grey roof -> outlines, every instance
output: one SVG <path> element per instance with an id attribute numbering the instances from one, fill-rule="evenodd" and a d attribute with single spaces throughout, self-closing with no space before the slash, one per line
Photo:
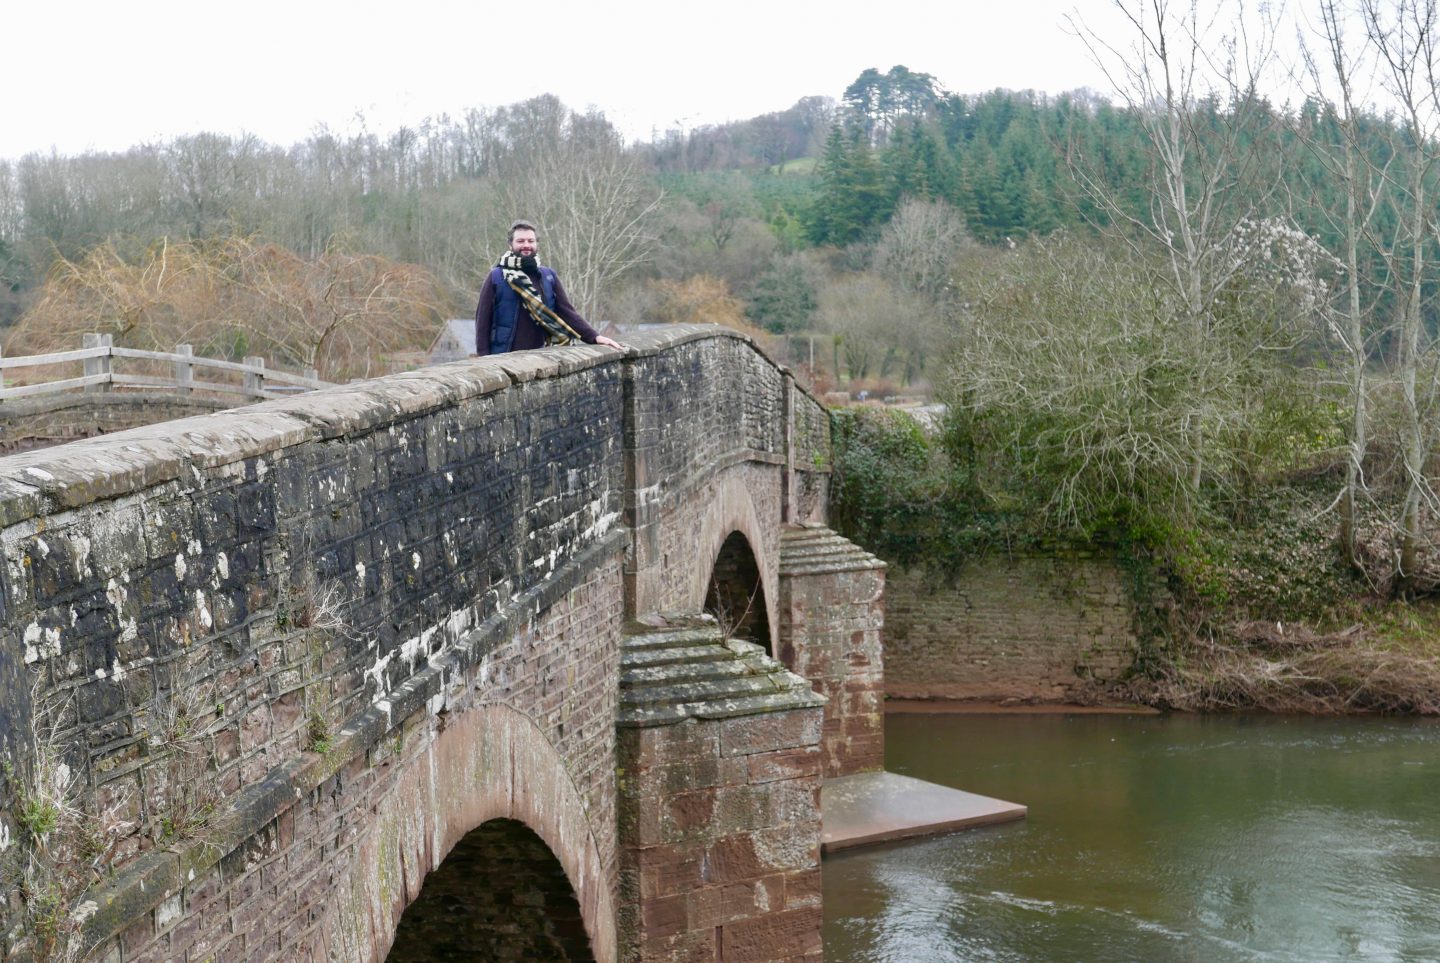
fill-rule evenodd
<path id="1" fill-rule="evenodd" d="M 430 350 L 432 362 L 461 359 L 475 353 L 475 323 L 472 318 L 448 320 Z M 446 339 L 459 345 L 459 350 L 454 352 L 446 351 L 443 358 L 437 350 Z"/>

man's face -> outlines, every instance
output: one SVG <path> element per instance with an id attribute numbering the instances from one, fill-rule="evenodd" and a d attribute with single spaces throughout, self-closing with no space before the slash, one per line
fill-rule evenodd
<path id="1" fill-rule="evenodd" d="M 537 249 L 537 236 L 534 230 L 518 229 L 514 233 L 511 243 L 511 252 L 523 256 L 534 256 Z"/>

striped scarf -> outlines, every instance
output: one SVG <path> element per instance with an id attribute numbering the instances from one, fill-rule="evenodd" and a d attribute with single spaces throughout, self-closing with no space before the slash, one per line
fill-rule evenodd
<path id="1" fill-rule="evenodd" d="M 497 263 L 505 281 L 516 293 L 530 316 L 543 333 L 547 345 L 566 345 L 579 342 L 583 339 L 567 322 L 544 304 L 543 299 L 529 275 L 523 270 L 521 256 L 512 252 L 503 255 Z"/>

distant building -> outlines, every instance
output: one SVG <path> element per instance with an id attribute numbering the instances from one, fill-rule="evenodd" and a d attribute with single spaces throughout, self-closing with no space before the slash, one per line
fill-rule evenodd
<path id="1" fill-rule="evenodd" d="M 428 364 L 438 364 L 465 359 L 476 353 L 475 342 L 475 322 L 473 318 L 447 320 L 428 353 Z"/>

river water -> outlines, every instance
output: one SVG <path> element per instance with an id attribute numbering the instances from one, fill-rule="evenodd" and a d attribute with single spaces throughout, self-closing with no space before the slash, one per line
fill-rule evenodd
<path id="1" fill-rule="evenodd" d="M 886 718 L 888 770 L 1028 805 L 1030 815 L 1022 822 L 827 857 L 823 865 L 827 963 L 902 961 L 1424 961 L 1440 961 L 1440 721 L 1243 716 L 892 714 Z"/>

